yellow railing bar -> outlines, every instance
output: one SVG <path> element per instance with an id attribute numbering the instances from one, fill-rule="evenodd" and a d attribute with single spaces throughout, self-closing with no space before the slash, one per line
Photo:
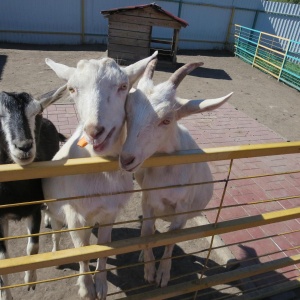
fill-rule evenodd
<path id="1" fill-rule="evenodd" d="M 291 42 L 290 38 L 288 41 L 284 55 L 283 61 L 282 62 L 280 71 L 278 79 L 279 80 L 281 76 L 285 62 L 286 62 L 287 54 L 288 54 L 291 43 Z"/>
<path id="2" fill-rule="evenodd" d="M 232 146 L 192 150 L 182 151 L 171 154 L 159 155 L 151 157 L 144 162 L 143 167 L 154 167 L 172 165 L 185 164 L 201 162 L 225 160 L 264 156 L 269 155 L 274 155 L 300 153 L 300 141 L 296 142 L 290 142 L 248 145 Z M 119 170 L 118 160 L 98 157 L 91 157 L 89 158 L 69 159 L 47 162 L 36 162 L 26 166 L 22 166 L 15 164 L 0 165 L 0 182 L 36 178 L 44 178 L 57 176 L 81 174 Z"/>
<path id="3" fill-rule="evenodd" d="M 257 67 L 270 74 L 276 78 L 277 78 L 278 80 L 279 76 L 275 74 L 270 71 L 269 71 L 261 66 L 255 63 L 252 64 Z"/>
<path id="4" fill-rule="evenodd" d="M 273 49 L 269 47 L 259 44 L 259 47 L 261 47 L 276 53 L 281 55 L 283 56 L 286 54 L 279 51 Z"/>
<path id="5" fill-rule="evenodd" d="M 0 241 L 11 240 L 15 239 L 26 238 L 36 236 L 40 236 L 51 235 L 55 233 L 62 233 L 90 229 L 108 226 L 112 225 L 116 226 L 121 225 L 126 225 L 134 223 L 141 223 L 141 221 L 160 218 L 162 219 L 175 216 L 193 214 L 196 212 L 200 214 L 210 211 L 214 211 L 218 210 L 221 206 L 216 206 L 214 207 L 197 210 L 162 215 L 140 219 L 133 219 L 111 223 L 98 225 L 89 226 L 73 228 L 69 229 L 54 230 L 50 231 L 37 233 L 33 234 L 25 234 L 17 236 L 11 236 L 0 238 Z M 239 207 L 257 205 L 281 201 L 285 201 L 300 198 L 300 195 L 295 195 L 293 196 L 281 197 L 277 198 L 262 200 L 232 205 L 228 205 L 222 206 L 223 211 L 225 209 Z M 286 233 L 274 235 L 276 236 L 290 233 L 286 231 Z M 272 236 L 263 237 L 263 238 L 272 237 Z M 295 230 L 291 232 L 296 232 Z M 252 239 L 255 240 L 257 239 Z"/>
<path id="6" fill-rule="evenodd" d="M 290 40 L 287 38 L 283 38 L 285 37 L 278 36 L 264 32 L 262 33 L 265 35 L 266 35 L 280 39 L 284 40 L 288 40 L 286 41 Z"/>
<path id="7" fill-rule="evenodd" d="M 264 32 L 261 32 L 265 35 L 271 36 L 276 38 L 286 40 L 290 40 L 287 38 L 283 38 L 285 37 L 278 36 Z M 236 27 L 245 27 L 239 24 L 235 24 Z M 252 30 L 250 29 L 249 29 L 250 31 Z"/>
<path id="8" fill-rule="evenodd" d="M 258 46 L 259 48 L 262 33 L 261 31 L 259 34 L 259 36 L 255 52 L 252 64 L 253 67 L 253 63 L 254 64 L 257 57 L 258 50 Z"/>
<path id="9" fill-rule="evenodd" d="M 257 56 L 257 58 L 269 64 L 270 65 L 271 65 L 280 70 L 281 68 L 281 66 L 278 66 L 273 63 L 270 62 L 270 61 L 263 58 L 259 56 Z"/>
<path id="10" fill-rule="evenodd" d="M 146 299 L 157 300 L 166 299 L 172 297 L 178 296 L 192 292 L 205 289 L 216 285 L 230 282 L 257 275 L 295 264 L 300 262 L 300 254 L 289 257 L 286 257 L 272 261 L 258 264 L 223 273 L 210 276 L 205 278 L 192 280 L 192 281 L 182 283 L 171 286 L 169 286 L 145 293 L 131 296 L 124 298 L 120 298 L 120 300 L 141 300 L 139 299 L 148 300 Z M 297 287 L 299 284 L 299 278 L 297 278 Z"/>
<path id="11" fill-rule="evenodd" d="M 75 262 L 88 260 L 103 257 L 127 253 L 144 249 L 166 245 L 194 239 L 201 238 L 258 226 L 275 223 L 300 217 L 300 207 L 283 210 L 232 220 L 219 222 L 215 228 L 215 224 L 208 224 L 195 227 L 172 231 L 150 236 L 134 238 L 112 242 L 105 245 L 92 245 L 78 248 L 70 249 L 49 253 L 43 253 L 30 256 L 5 259 L 1 261 L 0 270 L 0 274 L 6 274 L 25 271 L 31 269 L 35 269 L 42 268 Z"/>
<path id="12" fill-rule="evenodd" d="M 265 299 L 273 295 L 278 295 L 286 291 L 290 291 L 296 289 L 300 287 L 300 277 L 297 278 L 292 280 L 287 281 L 283 279 L 283 282 L 278 284 L 277 282 L 271 281 L 269 286 L 262 288 L 256 288 L 252 290 L 254 291 L 247 292 L 247 297 L 245 297 L 246 295 L 236 296 L 234 298 L 236 300 L 242 300 L 240 299 L 248 300 L 252 300 Z M 233 300 L 233 298 L 228 298 L 230 299 L 228 300 Z"/>

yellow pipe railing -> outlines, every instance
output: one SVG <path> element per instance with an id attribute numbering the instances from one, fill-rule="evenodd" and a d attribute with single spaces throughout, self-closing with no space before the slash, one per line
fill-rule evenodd
<path id="1" fill-rule="evenodd" d="M 227 221 L 219 222 L 216 227 L 215 224 L 210 224 L 177 230 L 172 231 L 150 236 L 134 238 L 112 242 L 106 245 L 93 245 L 77 248 L 47 253 L 43 253 L 25 257 L 19 257 L 6 259 L 1 261 L 0 270 L 0 274 L 6 274 L 25 271 L 31 269 L 35 269 L 48 267 L 80 261 L 84 261 L 97 258 L 122 254 L 149 248 L 157 247 L 200 238 L 231 232 L 243 229 L 265 225 L 288 220 L 295 219 L 300 217 L 300 207 L 296 208 L 283 210 Z"/>
<path id="2" fill-rule="evenodd" d="M 205 237 L 209 237 L 254 227 L 300 218 L 300 207 L 277 211 L 226 221 L 173 231 L 145 237 L 133 238 L 109 243 L 105 245 L 94 245 L 78 248 L 63 250 L 51 253 L 42 253 L 31 256 L 11 258 L 2 260 L 0 266 L 0 274 L 7 274 L 48 267 L 85 260 L 127 253 L 144 249 L 166 245 Z M 159 155 L 149 158 L 142 167 L 152 167 L 202 162 L 207 161 L 232 160 L 243 158 L 300 153 L 300 142 L 291 142 L 287 143 L 280 143 L 234 146 L 184 151 L 167 155 Z M 118 161 L 99 157 L 94 158 L 72 159 L 60 161 L 34 163 L 24 167 L 14 164 L 0 166 L 0 181 L 6 181 L 48 177 L 109 171 L 114 171 L 119 169 Z M 154 291 L 143 295 L 143 299 L 162 299 L 176 295 L 180 295 L 190 292 L 203 289 L 220 283 L 224 283 L 234 280 L 235 276 L 243 278 L 266 272 L 266 270 L 275 270 L 280 267 L 293 265 L 299 262 L 300 258 L 298 255 L 247 268 L 212 276 L 191 282 L 184 283 L 184 287 L 180 285 L 160 289 L 158 293 Z M 224 182 L 241 179 L 237 178 L 231 179 L 227 178 Z M 139 299 L 137 295 L 127 299 Z M 227 208 L 222 206 L 221 210 Z M 2 287 L 5 289 L 11 287 Z M 56 279 L 48 279 L 52 281 Z"/>
<path id="3" fill-rule="evenodd" d="M 176 153 L 163 155 L 157 155 L 150 158 L 145 161 L 142 167 L 154 167 L 172 165 L 185 164 L 201 162 L 235 159 L 273 155 L 280 155 L 285 154 L 300 153 L 300 142 L 287 142 L 281 143 L 260 144 L 222 147 L 182 151 Z M 48 162 L 38 162 L 25 166 L 21 166 L 16 164 L 0 165 L 0 182 L 5 182 L 14 180 L 18 180 L 40 178 L 69 175 L 82 174 L 119 170 L 119 165 L 117 160 L 98 157 L 93 157 L 89 158 L 70 159 Z"/>

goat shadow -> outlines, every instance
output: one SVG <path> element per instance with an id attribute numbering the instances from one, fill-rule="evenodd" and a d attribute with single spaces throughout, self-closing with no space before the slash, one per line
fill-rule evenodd
<path id="1" fill-rule="evenodd" d="M 245 288 L 250 290 L 255 294 L 259 289 L 265 288 L 271 291 L 275 285 L 284 283 L 290 281 L 290 280 L 280 273 L 274 270 L 265 273 L 252 276 L 248 278 L 245 282 Z M 259 258 L 257 253 L 255 249 L 246 245 L 237 245 L 242 250 L 244 255 L 240 261 L 236 260 L 240 267 L 243 268 L 255 265 L 258 265 L 262 263 Z M 300 292 L 300 288 L 292 290 L 285 291 L 270 297 L 262 298 L 265 300 L 272 300 L 281 299 L 279 300 L 288 299 L 299 299 Z"/>
<path id="2" fill-rule="evenodd" d="M 0 80 L 2 79 L 2 75 L 5 65 L 7 61 L 7 55 L 0 55 Z"/>
<path id="3" fill-rule="evenodd" d="M 134 295 L 157 289 L 160 289 L 154 285 L 156 284 L 149 284 L 144 281 L 144 269 L 143 264 L 139 264 L 139 259 L 140 251 L 132 252 L 118 255 L 115 257 L 109 257 L 107 261 L 108 267 L 119 268 L 115 271 L 108 271 L 107 275 L 107 279 L 110 283 L 128 296 Z M 182 248 L 177 245 L 174 246 L 173 256 L 179 256 L 179 258 L 174 258 L 172 261 L 171 278 L 179 277 L 170 281 L 168 285 L 173 285 L 197 279 L 203 270 L 205 263 L 206 257 L 201 257 L 194 255 L 184 255 L 186 254 Z M 112 240 L 115 241 L 138 237 L 140 236 L 140 229 L 128 228 L 114 228 L 112 231 Z M 208 288 L 198 292 L 195 299 L 208 300 L 231 296 L 230 292 L 220 291 L 214 288 Z M 207 265 L 209 271 L 204 274 L 209 275 L 213 275 L 225 272 L 233 269 L 227 269 L 223 266 L 221 266 L 209 258 Z M 64 269 L 66 268 L 79 271 L 79 265 L 75 263 L 58 266 L 59 269 Z M 165 247 L 158 247 L 153 249 L 154 254 L 157 259 L 161 258 Z M 90 260 L 90 270 L 94 272 L 96 260 Z M 233 282 L 228 284 L 232 286 L 232 287 L 239 286 L 239 282 Z M 173 300 L 178 300 L 182 299 L 182 296 L 169 298 Z M 93 229 L 93 234 L 97 237 L 97 229 Z M 194 295 L 194 293 L 184 294 L 185 297 Z M 233 268 L 237 267 L 238 263 L 234 263 Z M 130 267 L 126 267 L 129 265 L 133 265 Z"/>

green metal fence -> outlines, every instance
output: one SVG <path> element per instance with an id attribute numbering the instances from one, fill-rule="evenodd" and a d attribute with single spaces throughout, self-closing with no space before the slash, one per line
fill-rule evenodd
<path id="1" fill-rule="evenodd" d="M 246 62 L 273 76 L 279 80 L 295 88 L 300 91 L 300 42 L 295 41 L 256 30 L 235 24 L 235 55 L 239 57 Z"/>

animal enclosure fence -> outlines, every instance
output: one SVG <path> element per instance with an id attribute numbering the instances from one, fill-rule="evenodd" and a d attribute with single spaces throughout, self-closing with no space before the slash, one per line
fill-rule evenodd
<path id="1" fill-rule="evenodd" d="M 246 62 L 273 76 L 278 80 L 283 82 L 299 90 L 300 90 L 300 57 L 299 48 L 300 42 L 295 41 L 282 37 L 281 37 L 235 24 L 235 55 L 239 57 Z"/>
<path id="2" fill-rule="evenodd" d="M 273 178 L 290 181 L 299 182 L 300 176 L 299 163 L 281 166 L 274 170 L 264 167 L 263 161 L 291 155 L 299 161 L 300 142 L 265 144 L 213 148 L 180 152 L 176 154 L 152 157 L 145 162 L 143 167 L 152 167 L 209 161 L 214 163 L 223 172 L 214 172 L 215 195 L 204 212 L 210 223 L 198 225 L 173 232 L 166 232 L 145 237 L 137 237 L 115 241 L 105 245 L 92 245 L 79 248 L 62 250 L 52 253 L 47 252 L 27 257 L 18 257 L 2 260 L 0 266 L 0 274 L 8 274 L 33 269 L 38 269 L 102 257 L 123 255 L 153 247 L 208 238 L 208 246 L 204 249 L 195 243 L 193 251 L 174 253 L 174 260 L 177 267 L 186 262 L 186 258 L 190 263 L 184 273 L 172 274 L 170 285 L 163 288 L 155 288 L 153 284 L 141 284 L 135 279 L 134 287 L 120 284 L 121 290 L 110 292 L 107 299 L 166 299 L 178 296 L 182 299 L 236 299 L 259 299 L 300 287 L 300 241 L 299 237 L 300 199 L 299 190 L 292 190 L 286 186 L 286 193 L 272 195 L 272 190 L 265 194 L 253 192 L 251 199 L 244 195 L 242 182 L 264 182 L 274 183 Z M 0 181 L 6 181 L 108 171 L 118 170 L 118 161 L 94 157 L 95 158 L 71 159 L 64 161 L 34 163 L 22 168 L 16 164 L 0 166 Z M 107 270 L 114 272 L 124 273 L 127 281 L 130 268 L 142 276 L 140 269 L 143 263 L 133 262 L 127 257 L 126 263 Z M 236 257 L 223 263 L 216 263 L 214 255 L 228 247 Z M 78 276 L 78 274 L 47 279 L 47 271 L 44 279 L 38 280 L 37 285 Z M 141 222 L 138 218 L 118 221 L 115 225 L 125 229 L 129 224 Z M 257 164 L 255 171 L 249 173 L 241 168 L 240 160 L 245 164 Z M 258 230 L 266 233 L 258 238 L 248 238 L 250 230 Z M 292 242 L 292 246 L 278 245 L 278 239 L 281 235 Z M 82 196 L 68 198 L 42 200 L 38 202 L 73 200 Z M 252 255 L 240 256 L 238 249 L 248 250 L 252 249 Z M 0 288 L 19 288 L 25 284 L 15 283 L 9 287 Z M 232 195 L 240 196 L 240 201 L 232 201 Z M 27 235 L 4 238 L 11 239 L 29 237 Z M 225 243 L 216 243 L 219 235 Z M 40 232 L 40 235 L 47 235 L 53 232 Z M 128 193 L 139 193 L 138 188 Z M 191 260 L 197 260 L 195 264 L 191 267 Z M 200 252 L 203 258 L 195 259 Z M 253 184 L 249 184 L 248 189 L 254 189 Z M 249 214 L 240 214 L 242 210 Z M 86 227 L 74 230 L 85 230 Z M 179 186 L 172 186 L 167 188 L 175 188 Z M 23 203 L 19 205 L 27 205 L 30 203 Z M 254 247 L 260 243 L 261 247 Z M 64 229 L 68 231 L 75 229 Z"/>

